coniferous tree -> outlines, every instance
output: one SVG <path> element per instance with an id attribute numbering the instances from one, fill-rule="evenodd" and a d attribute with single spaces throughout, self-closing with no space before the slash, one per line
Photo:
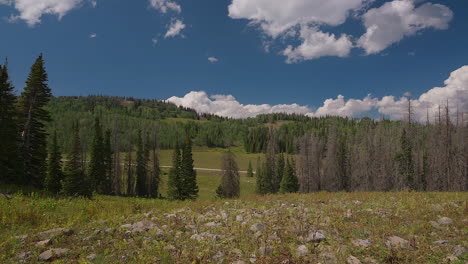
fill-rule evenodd
<path id="1" fill-rule="evenodd" d="M 127 152 L 126 159 L 126 170 L 125 168 L 126 174 L 126 184 L 127 182 L 126 194 L 127 196 L 131 196 L 134 195 L 134 182 L 135 182 L 133 173 L 132 154 L 133 146 L 130 144 L 129 148 Z"/>
<path id="2" fill-rule="evenodd" d="M 281 153 L 277 155 L 276 166 L 277 166 L 276 170 L 276 174 L 279 181 L 279 183 L 277 187 L 277 191 L 279 191 L 281 182 L 284 174 L 286 164 L 285 163 L 285 158 L 283 153 Z"/>
<path id="3" fill-rule="evenodd" d="M 295 172 L 295 165 L 287 159 L 284 169 L 283 177 L 281 182 L 280 191 L 282 193 L 293 193 L 298 192 L 299 188 L 299 184 L 298 179 Z"/>
<path id="4" fill-rule="evenodd" d="M 45 179 L 45 187 L 47 191 L 53 194 L 58 194 L 61 190 L 61 185 L 64 177 L 62 169 L 62 155 L 59 147 L 57 141 L 57 134 L 55 130 L 54 132 L 50 148 L 50 152 L 48 162 L 48 171 L 47 175 Z"/>
<path id="5" fill-rule="evenodd" d="M 238 198 L 240 195 L 240 178 L 237 163 L 235 159 L 235 155 L 230 151 L 223 154 L 222 167 L 222 177 L 220 186 L 218 188 L 217 193 L 218 197 L 223 198 Z"/>
<path id="6" fill-rule="evenodd" d="M 101 194 L 106 194 L 106 168 L 104 160 L 104 141 L 102 131 L 102 127 L 100 121 L 96 116 L 94 126 L 94 136 L 93 141 L 91 147 L 91 157 L 89 169 L 89 174 L 88 172 L 89 177 L 92 181 L 93 190 Z"/>
<path id="7" fill-rule="evenodd" d="M 112 190 L 113 172 L 113 153 L 112 149 L 111 140 L 112 134 L 110 130 L 106 130 L 105 135 L 104 133 L 103 154 L 103 158 L 105 170 L 105 178 L 103 182 L 102 187 L 103 194 L 111 194 Z"/>
<path id="8" fill-rule="evenodd" d="M 42 188 L 47 169 L 47 134 L 45 130 L 45 124 L 51 120 L 49 112 L 45 108 L 51 98 L 51 90 L 47 85 L 48 77 L 44 65 L 43 57 L 40 55 L 35 62 L 32 67 L 19 103 L 21 110 L 22 134 L 20 150 L 22 155 L 23 163 L 23 184 L 27 184 L 31 183 L 34 187 Z"/>
<path id="9" fill-rule="evenodd" d="M 188 133 L 187 133 L 185 142 L 183 146 L 181 158 L 181 169 L 180 169 L 182 180 L 182 196 L 183 200 L 188 199 L 196 199 L 198 196 L 198 191 L 199 191 L 197 183 L 196 171 L 194 168 L 194 161 L 192 155 L 192 141 Z"/>
<path id="10" fill-rule="evenodd" d="M 4 65 L 0 65 L 0 182 L 11 183 L 20 183 L 21 175 L 21 159 L 18 150 L 18 146 L 20 142 L 20 137 L 17 119 L 18 119 L 18 114 L 16 110 L 16 97 L 14 93 L 14 88 L 10 81 L 8 71 L 7 60 Z"/>
<path id="11" fill-rule="evenodd" d="M 148 164 L 147 158 L 148 156 L 145 149 L 141 133 L 141 131 L 138 131 L 137 141 L 136 164 L 136 191 L 138 196 L 143 197 L 148 196 L 146 184 L 147 180 L 147 162 Z"/>
<path id="12" fill-rule="evenodd" d="M 174 150 L 173 154 L 172 163 L 172 167 L 169 172 L 168 179 L 168 193 L 169 199 L 175 200 L 179 200 L 183 199 L 181 193 L 182 182 L 181 169 L 181 154 L 179 145 L 177 144 Z"/>
<path id="13" fill-rule="evenodd" d="M 62 183 L 62 194 L 69 196 L 77 196 L 92 197 L 92 188 L 90 180 L 86 176 L 82 165 L 81 148 L 79 132 L 79 127 L 78 123 L 73 125 L 72 132 L 72 143 L 70 152 L 68 156 L 68 160 L 65 166 L 65 170 L 64 171 L 65 177 Z"/>
<path id="14" fill-rule="evenodd" d="M 157 141 L 156 136 L 156 132 L 153 136 L 153 141 L 151 142 L 152 154 L 152 159 L 153 163 L 151 175 L 149 175 L 149 179 L 148 188 L 149 188 L 148 193 L 149 194 L 151 198 L 157 198 L 158 196 L 159 187 L 160 181 L 160 170 L 158 154 L 157 147 Z M 149 150 L 150 148 L 148 146 L 148 156 L 149 154 Z"/>
<path id="15" fill-rule="evenodd" d="M 398 172 L 403 181 L 406 182 L 406 186 L 410 189 L 414 189 L 414 168 L 412 154 L 412 147 L 407 136 L 406 130 L 404 128 L 400 139 L 401 147 L 401 152 L 397 153 L 396 158 L 399 164 Z"/>
<path id="16" fill-rule="evenodd" d="M 268 179 L 266 175 L 267 169 L 267 165 L 265 161 L 261 161 L 259 157 L 257 164 L 256 177 L 256 193 L 261 195 L 266 194 L 270 192 L 269 190 L 270 184 Z"/>
<path id="17" fill-rule="evenodd" d="M 254 175 L 251 161 L 249 161 L 249 163 L 247 171 L 247 177 L 254 177 Z"/>

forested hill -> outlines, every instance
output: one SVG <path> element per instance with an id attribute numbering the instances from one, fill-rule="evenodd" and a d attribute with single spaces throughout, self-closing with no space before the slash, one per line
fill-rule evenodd
<path id="1" fill-rule="evenodd" d="M 268 140 L 269 127 L 277 128 L 281 151 L 292 153 L 296 151 L 295 138 L 314 130 L 324 135 L 331 122 L 347 127 L 358 124 L 358 120 L 351 120 L 343 118 L 332 117 L 320 119 L 313 119 L 303 115 L 289 114 L 267 114 L 245 119 L 230 119 L 210 114 L 198 113 L 193 109 L 181 107 L 161 100 L 147 99 L 137 99 L 129 97 L 101 96 L 64 96 L 52 98 L 48 105 L 53 120 L 47 128 L 50 135 L 53 131 L 57 131 L 60 145 L 67 151 L 70 140 L 67 134 L 70 130 L 74 121 L 79 121 L 81 129 L 80 134 L 85 146 L 90 144 L 92 139 L 94 118 L 99 116 L 104 127 L 119 135 L 119 141 L 123 148 L 130 146 L 138 131 L 151 132 L 157 131 L 160 148 L 173 148 L 179 137 L 185 134 L 188 129 L 196 145 L 211 147 L 228 147 L 245 145 L 245 149 L 249 152 L 265 152 Z M 366 122 L 372 122 L 369 118 Z"/>

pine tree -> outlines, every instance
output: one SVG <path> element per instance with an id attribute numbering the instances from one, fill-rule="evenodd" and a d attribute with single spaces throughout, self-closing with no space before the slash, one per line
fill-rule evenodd
<path id="1" fill-rule="evenodd" d="M 266 177 L 267 166 L 266 162 L 260 160 L 260 158 L 259 158 L 257 163 L 256 178 L 256 193 L 261 195 L 269 193 L 269 184 L 267 176 Z"/>
<path id="2" fill-rule="evenodd" d="M 106 130 L 104 137 L 103 150 L 103 158 L 105 170 L 105 178 L 102 187 L 103 194 L 111 194 L 112 190 L 113 172 L 113 153 L 112 149 L 111 140 L 112 134 L 110 130 Z"/>
<path id="3" fill-rule="evenodd" d="M 249 163 L 247 171 L 247 177 L 254 177 L 254 175 L 251 161 L 249 159 Z"/>
<path id="4" fill-rule="evenodd" d="M 198 187 L 197 183 L 196 172 L 194 168 L 194 161 L 192 157 L 192 141 L 188 133 L 187 134 L 186 139 L 182 150 L 181 167 L 180 171 L 182 180 L 182 189 L 181 187 L 182 194 L 182 200 L 189 199 L 196 199 L 198 196 Z"/>
<path id="5" fill-rule="evenodd" d="M 55 130 L 52 139 L 52 143 L 50 147 L 50 152 L 48 162 L 48 173 L 45 179 L 45 187 L 47 191 L 53 194 L 58 194 L 61 190 L 61 183 L 64 177 L 62 169 L 62 155 L 59 148 L 57 141 L 57 134 Z"/>
<path id="6" fill-rule="evenodd" d="M 153 162 L 152 171 L 148 178 L 149 178 L 148 189 L 148 193 L 151 198 L 157 198 L 158 196 L 159 187 L 160 179 L 160 170 L 158 154 L 157 149 L 157 135 L 156 132 L 153 136 L 153 141 L 151 142 L 152 154 L 152 158 Z M 149 156 L 149 148 L 150 150 L 149 146 L 147 149 L 148 158 Z M 149 137 L 147 142 L 150 142 Z"/>
<path id="7" fill-rule="evenodd" d="M 93 141 L 91 147 L 91 156 L 89 168 L 89 174 L 88 172 L 89 177 L 92 181 L 93 190 L 101 194 L 106 194 L 106 167 L 104 161 L 104 141 L 102 132 L 102 128 L 98 117 L 96 116 L 94 126 L 94 136 Z"/>
<path id="8" fill-rule="evenodd" d="M 288 159 L 285 165 L 284 170 L 283 177 L 281 182 L 280 191 L 282 193 L 293 193 L 298 192 L 299 188 L 299 184 L 298 179 L 296 175 L 294 167 L 294 163 L 291 163 Z"/>
<path id="9" fill-rule="evenodd" d="M 412 147 L 407 136 L 406 130 L 404 128 L 400 139 L 401 147 L 401 152 L 397 153 L 396 158 L 399 164 L 399 168 L 398 170 L 399 174 L 402 178 L 407 183 L 406 186 L 410 189 L 414 189 L 414 168 L 412 154 Z"/>
<path id="10" fill-rule="evenodd" d="M 169 199 L 176 200 L 180 200 L 182 199 L 181 192 L 182 181 L 181 174 L 181 155 L 180 148 L 178 144 L 177 143 L 173 153 L 172 163 L 172 167 L 169 172 L 168 179 L 168 195 Z"/>
<path id="11" fill-rule="evenodd" d="M 222 171 L 222 178 L 221 183 L 217 190 L 218 197 L 223 198 L 238 198 L 240 195 L 240 178 L 237 163 L 235 159 L 235 155 L 230 151 L 223 154 Z"/>
<path id="12" fill-rule="evenodd" d="M 277 181 L 279 182 L 275 182 L 275 187 L 274 189 L 275 193 L 279 191 L 280 190 L 280 186 L 284 173 L 286 164 L 285 163 L 285 159 L 283 154 L 282 153 L 277 155 L 276 166 L 276 173 Z"/>
<path id="13" fill-rule="evenodd" d="M 79 133 L 79 127 L 78 123 L 73 125 L 71 150 L 68 156 L 68 160 L 65 167 L 65 177 L 62 183 L 62 194 L 69 196 L 77 196 L 92 197 L 92 188 L 90 180 L 86 177 L 82 166 L 81 147 Z"/>
<path id="14" fill-rule="evenodd" d="M 20 137 L 18 124 L 17 120 L 18 116 L 16 109 L 16 97 L 14 93 L 14 88 L 9 79 L 7 60 L 4 65 L 0 65 L 0 182 L 11 183 L 20 183 L 21 175 L 21 160 L 18 149 L 18 146 L 20 142 Z"/>
<path id="15" fill-rule="evenodd" d="M 147 178 L 147 162 L 148 164 L 147 158 L 148 156 L 145 149 L 142 138 L 141 131 L 138 131 L 137 143 L 136 162 L 136 172 L 137 180 L 136 187 L 137 195 L 141 197 L 145 197 L 148 195 L 147 190 L 146 184 Z"/>
<path id="16" fill-rule="evenodd" d="M 27 184 L 31 183 L 34 187 L 42 188 L 47 169 L 47 134 L 45 130 L 45 124 L 51 120 L 49 112 L 45 108 L 51 98 L 51 90 L 47 84 L 48 79 L 42 55 L 40 55 L 32 66 L 28 79 L 20 100 L 22 128 L 22 139 L 20 148 L 23 159 L 23 164 L 24 174 L 23 184 Z"/>

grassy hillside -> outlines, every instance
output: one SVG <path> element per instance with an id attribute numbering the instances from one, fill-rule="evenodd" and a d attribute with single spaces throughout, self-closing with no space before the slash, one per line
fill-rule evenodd
<path id="1" fill-rule="evenodd" d="M 58 263 L 234 263 L 248 263 L 252 261 L 258 263 L 345 263 L 352 255 L 363 263 L 446 263 L 449 255 L 458 264 L 466 263 L 468 200 L 468 193 L 324 193 L 253 197 L 240 200 L 206 200 L 179 202 L 130 198 L 97 196 L 94 200 L 74 199 L 43 199 L 31 197 L 15 196 L 10 200 L 0 197 L 0 263 L 19 263 L 19 256 L 27 263 L 37 263 L 41 253 L 53 248 L 69 249 L 65 255 L 56 257 Z M 58 227 L 72 229 L 43 233 L 37 233 Z M 325 236 L 323 240 L 318 239 L 315 230 L 323 230 Z M 38 240 L 52 239 L 43 245 L 36 246 Z M 388 242 L 390 238 L 399 245 Z"/>

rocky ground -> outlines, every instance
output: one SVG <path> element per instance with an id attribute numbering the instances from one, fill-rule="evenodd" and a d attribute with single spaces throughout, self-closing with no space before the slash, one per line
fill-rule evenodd
<path id="1" fill-rule="evenodd" d="M 65 227 L 57 227 L 45 231 L 17 234 L 2 241 L 0 250 L 4 250 L 0 259 L 0 263 L 30 263 L 56 261 L 56 263 L 270 263 L 457 263 L 468 263 L 468 215 L 467 194 L 418 194 L 410 193 L 334 194 L 323 193 L 307 195 L 269 196 L 246 200 L 214 201 L 210 203 L 174 203 L 172 207 L 158 208 L 158 200 L 145 212 L 80 223 Z M 115 208 L 117 216 L 120 208 Z"/>

